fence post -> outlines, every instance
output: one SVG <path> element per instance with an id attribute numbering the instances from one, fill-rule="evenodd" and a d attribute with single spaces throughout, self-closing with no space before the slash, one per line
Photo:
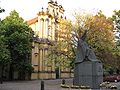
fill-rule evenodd
<path id="1" fill-rule="evenodd" d="M 44 81 L 42 79 L 41 84 L 41 90 L 44 90 Z"/>
<path id="2" fill-rule="evenodd" d="M 65 84 L 65 79 L 62 79 L 62 84 Z"/>
<path id="3" fill-rule="evenodd" d="M 3 84 L 3 66 L 1 64 L 0 71 L 0 75 L 1 73 L 0 78 L 0 84 Z"/>

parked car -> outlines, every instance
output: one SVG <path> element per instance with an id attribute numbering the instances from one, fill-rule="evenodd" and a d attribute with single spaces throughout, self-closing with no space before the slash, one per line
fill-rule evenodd
<path id="1" fill-rule="evenodd" d="M 119 75 L 115 74 L 117 75 L 113 75 L 105 76 L 103 77 L 103 81 L 115 82 L 119 82 L 120 80 L 120 75 Z"/>

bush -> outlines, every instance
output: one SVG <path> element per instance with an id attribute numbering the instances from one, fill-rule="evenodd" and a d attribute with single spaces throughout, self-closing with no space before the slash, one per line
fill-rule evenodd
<path id="1" fill-rule="evenodd" d="M 30 80 L 31 74 L 34 70 L 34 69 L 30 63 L 27 63 L 21 62 L 18 67 L 20 77 L 19 75 L 19 79 L 25 80 L 24 79 Z"/>

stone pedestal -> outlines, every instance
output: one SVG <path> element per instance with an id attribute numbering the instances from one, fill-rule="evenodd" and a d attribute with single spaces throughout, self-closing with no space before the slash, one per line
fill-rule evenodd
<path id="1" fill-rule="evenodd" d="M 80 63 L 75 63 L 74 74 L 73 84 L 76 85 L 81 86 L 81 85 L 85 86 L 89 86 L 93 89 L 99 89 L 100 87 L 100 83 L 104 82 L 103 81 L 103 74 L 102 63 L 101 62 L 97 60 L 92 60 L 94 61 L 86 60 L 88 61 L 78 62 Z"/>

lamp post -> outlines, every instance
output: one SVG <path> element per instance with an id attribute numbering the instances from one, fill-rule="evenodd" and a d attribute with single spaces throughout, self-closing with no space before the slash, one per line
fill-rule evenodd
<path id="1" fill-rule="evenodd" d="M 0 6 L 0 13 L 5 12 L 5 9 L 2 9 Z M 0 20 L 1 22 L 1 17 Z"/>
<path id="2" fill-rule="evenodd" d="M 0 6 L 0 13 L 5 12 L 5 9 L 2 9 Z M 0 20 L 1 22 L 1 17 Z"/>
<path id="3" fill-rule="evenodd" d="M 0 7 L 0 13 L 5 12 L 5 9 L 1 9 Z"/>
<path id="4" fill-rule="evenodd" d="M 40 43 L 39 42 L 38 51 L 38 79 L 40 79 L 39 72 L 40 74 L 40 49 L 41 51 L 40 47 Z"/>
<path id="5" fill-rule="evenodd" d="M 0 13 L 5 12 L 5 9 L 2 9 L 0 6 Z M 0 20 L 1 22 L 1 17 Z"/>

